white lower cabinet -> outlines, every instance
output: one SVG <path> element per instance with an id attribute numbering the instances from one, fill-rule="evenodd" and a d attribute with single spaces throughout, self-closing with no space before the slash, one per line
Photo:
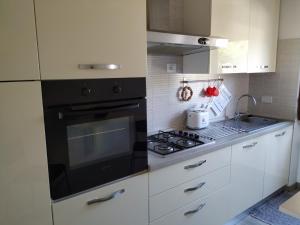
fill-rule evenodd
<path id="1" fill-rule="evenodd" d="M 150 197 L 149 209 L 150 211 L 150 221 L 154 220 L 187 204 L 197 199 L 202 198 L 215 191 L 220 189 L 229 184 L 230 180 L 230 165 L 225 167 L 217 170 L 209 174 L 180 185 L 176 187 L 166 191 Z"/>
<path id="2" fill-rule="evenodd" d="M 164 168 L 150 172 L 149 177 L 149 190 L 150 196 L 154 195 L 189 181 L 213 171 L 217 169 L 225 166 L 230 165 L 231 147 L 229 147 L 189 160 Z"/>
<path id="3" fill-rule="evenodd" d="M 44 130 L 43 109 L 42 102 L 41 83 L 37 82 L 20 82 L 0 83 L 0 150 L 1 154 L 0 159 L 0 191 L 1 195 L 0 208 L 0 225 L 52 225 L 51 204 L 48 175 L 45 135 Z"/>
<path id="4" fill-rule="evenodd" d="M 266 197 L 282 187 L 288 184 L 289 173 L 290 163 L 291 150 L 293 127 L 291 126 L 289 127 L 272 133 L 265 136 L 264 137 L 265 148 L 267 152 L 265 169 L 265 173 L 263 193 L 263 197 Z"/>
<path id="5" fill-rule="evenodd" d="M 53 203 L 53 213 L 54 225 L 93 225 L 97 224 L 106 225 L 148 225 L 148 174 L 136 176 L 95 190 L 59 202 Z"/>
<path id="6" fill-rule="evenodd" d="M 264 172 L 266 151 L 265 150 L 262 138 L 257 138 L 232 146 L 231 183 L 231 197 L 230 206 L 233 215 L 237 215 L 258 202 L 262 199 L 263 190 Z"/>
<path id="7" fill-rule="evenodd" d="M 171 213 L 166 216 L 152 222 L 150 225 L 222 225 L 228 221 L 231 217 L 229 210 L 228 203 L 228 195 L 229 191 L 227 187 L 226 187 L 214 193 L 203 199 L 197 200 L 190 204 L 175 211 Z"/>

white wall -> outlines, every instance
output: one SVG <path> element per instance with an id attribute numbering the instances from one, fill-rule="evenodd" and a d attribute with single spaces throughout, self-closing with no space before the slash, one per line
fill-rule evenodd
<path id="1" fill-rule="evenodd" d="M 300 23 L 299 25 L 300 19 L 300 0 L 281 0 L 281 8 L 280 23 L 280 27 L 279 38 L 282 39 L 289 39 L 300 38 Z"/>
<path id="2" fill-rule="evenodd" d="M 182 57 L 170 56 L 164 56 L 148 55 L 147 93 L 147 111 L 148 133 L 150 134 L 159 130 L 172 129 L 183 129 L 185 126 L 186 110 L 193 106 L 209 102 L 210 98 L 200 96 L 202 89 L 208 86 L 208 82 L 194 83 L 188 85 L 193 89 L 194 93 L 193 98 L 188 102 L 182 102 L 178 100 L 178 89 L 183 86 L 180 82 L 185 78 L 189 80 L 200 79 L 219 78 L 216 76 L 205 74 L 183 74 L 183 66 Z M 249 74 L 227 74 L 220 77 L 224 78 L 224 83 L 233 96 L 233 99 L 224 113 L 217 117 L 210 113 L 210 120 L 216 120 L 223 119 L 227 116 L 232 117 L 235 111 L 237 98 L 243 94 L 248 93 L 249 85 Z M 177 74 L 167 74 L 167 63 L 177 64 Z M 246 99 L 240 104 L 240 111 L 243 112 L 247 111 L 247 103 Z M 210 85 L 218 85 L 217 83 Z"/>
<path id="3" fill-rule="evenodd" d="M 296 39 L 300 40 L 300 0 L 281 0 L 280 26 L 279 29 L 279 39 Z M 297 176 L 297 182 L 300 183 L 300 165 L 299 167 L 300 157 L 299 153 L 300 147 L 300 123 L 296 121 L 294 129 L 293 143 L 291 161 L 290 182 L 291 185 Z M 297 59 L 299 64 L 300 66 L 300 59 Z M 298 72 L 298 78 L 299 76 L 299 70 Z M 297 171 L 298 166 L 298 173 Z"/>

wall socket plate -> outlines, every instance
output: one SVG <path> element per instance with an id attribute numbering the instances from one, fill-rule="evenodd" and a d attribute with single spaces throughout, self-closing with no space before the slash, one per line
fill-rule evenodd
<path id="1" fill-rule="evenodd" d="M 167 73 L 177 73 L 177 64 L 167 64 Z"/>
<path id="2" fill-rule="evenodd" d="M 273 100 L 272 96 L 262 96 L 261 98 L 261 102 L 265 104 L 272 104 Z"/>

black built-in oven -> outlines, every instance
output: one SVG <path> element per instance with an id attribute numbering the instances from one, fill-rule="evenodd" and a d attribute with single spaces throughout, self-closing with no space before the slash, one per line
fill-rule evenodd
<path id="1" fill-rule="evenodd" d="M 52 199 L 55 200 L 137 173 L 147 169 L 147 137 L 146 104 L 145 97 L 146 93 L 145 78 L 124 78 L 118 79 L 64 80 L 42 81 L 42 87 L 45 125 L 50 186 Z"/>

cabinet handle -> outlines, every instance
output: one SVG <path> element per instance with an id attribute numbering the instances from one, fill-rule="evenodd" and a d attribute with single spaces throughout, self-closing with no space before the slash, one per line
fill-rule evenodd
<path id="1" fill-rule="evenodd" d="M 234 65 L 233 68 L 237 68 L 237 65 Z"/>
<path id="2" fill-rule="evenodd" d="M 93 199 L 88 201 L 87 204 L 87 205 L 91 205 L 93 204 L 105 202 L 111 200 L 115 198 L 119 195 L 124 193 L 125 191 L 125 189 L 120 189 L 122 190 L 119 190 L 115 192 L 114 192 L 106 197 Z"/>
<path id="3" fill-rule="evenodd" d="M 198 212 L 205 207 L 206 204 L 204 203 L 202 204 L 197 208 L 196 209 L 185 212 L 184 215 L 186 216 L 194 214 Z"/>
<path id="4" fill-rule="evenodd" d="M 275 137 L 280 137 L 285 135 L 286 133 L 286 131 L 283 132 L 279 134 L 276 134 Z"/>
<path id="5" fill-rule="evenodd" d="M 117 64 L 79 64 L 78 67 L 79 69 L 86 70 L 114 70 L 121 69 L 121 65 Z"/>
<path id="6" fill-rule="evenodd" d="M 269 66 L 267 65 L 265 65 L 264 68 L 269 68 Z"/>
<path id="7" fill-rule="evenodd" d="M 188 170 L 191 169 L 198 167 L 206 163 L 206 160 L 202 160 L 204 161 L 201 161 L 197 163 L 190 165 L 185 166 L 184 169 Z"/>
<path id="8" fill-rule="evenodd" d="M 203 182 L 194 187 L 185 189 L 184 191 L 185 193 L 195 191 L 203 187 L 203 186 L 207 183 Z"/>
<path id="9" fill-rule="evenodd" d="M 227 66 L 223 65 L 220 67 L 223 69 L 228 69 L 233 67 L 231 66 L 229 66 L 225 65 Z"/>
<path id="10" fill-rule="evenodd" d="M 243 146 L 243 149 L 246 149 L 254 147 L 259 143 L 257 142 L 256 142 L 252 143 L 253 144 Z"/>

